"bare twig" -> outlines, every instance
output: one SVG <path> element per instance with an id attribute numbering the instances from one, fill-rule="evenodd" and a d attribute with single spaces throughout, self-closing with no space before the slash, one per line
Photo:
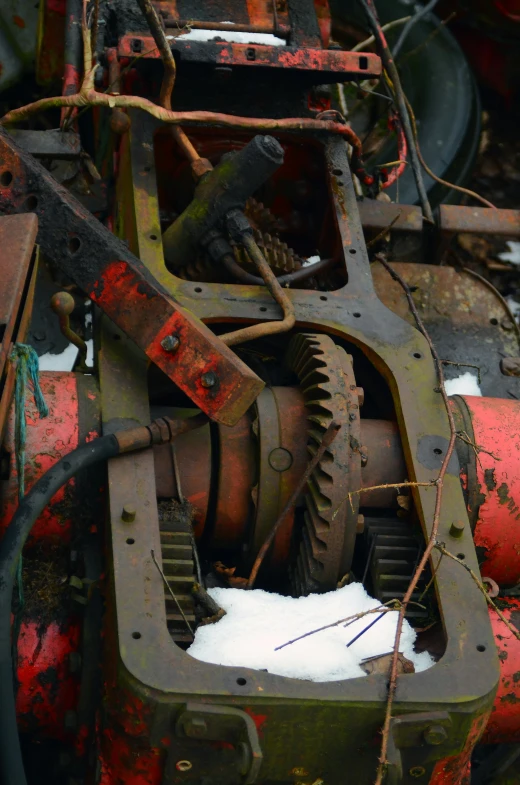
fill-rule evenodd
<path id="1" fill-rule="evenodd" d="M 373 239 L 366 243 L 367 250 L 376 245 L 378 241 L 385 237 L 387 233 L 391 230 L 394 225 L 399 219 L 402 213 L 402 210 L 399 210 L 397 214 L 388 226 L 384 229 L 375 237 Z M 401 163 L 400 161 L 396 163 Z"/>
<path id="2" fill-rule="evenodd" d="M 389 602 L 372 609 L 360 612 L 356 614 L 343 618 L 331 623 L 310 631 L 275 648 L 274 650 L 278 651 L 292 644 L 322 631 L 347 623 L 345 626 L 367 615 L 382 612 L 396 611 L 398 607 L 385 607 L 391 604 L 399 606 L 399 600 L 391 600 Z"/>
<path id="3" fill-rule="evenodd" d="M 477 375 L 479 386 L 481 383 L 481 369 L 479 365 L 469 363 L 465 363 L 454 361 L 445 360 L 441 360 L 443 365 L 453 365 L 459 367 L 471 367 L 477 369 Z"/>
<path id="4" fill-rule="evenodd" d="M 513 325 L 517 338 L 520 344 L 520 327 L 506 300 L 503 296 L 490 281 L 473 270 L 467 267 L 462 267 L 463 271 L 474 277 L 485 285 L 500 301 Z"/>
<path id="5" fill-rule="evenodd" d="M 381 29 L 385 33 L 394 28 L 405 24 L 413 17 L 407 16 L 402 18 L 386 23 L 388 24 L 383 25 Z M 369 46 L 375 43 L 375 36 L 371 34 L 368 38 L 354 46 L 351 51 L 356 52 L 364 51 Z"/>
<path id="6" fill-rule="evenodd" d="M 316 452 L 309 463 L 307 467 L 286 503 L 276 522 L 270 531 L 259 551 L 252 568 L 247 584 L 246 588 L 251 590 L 254 585 L 258 572 L 265 557 L 276 535 L 306 484 L 309 478 L 322 459 L 325 453 L 330 446 L 340 430 L 341 426 L 333 420 L 329 425 Z"/>
<path id="7" fill-rule="evenodd" d="M 405 487 L 427 487 L 434 486 L 438 483 L 435 479 L 430 482 L 413 482 L 405 481 L 394 484 L 385 484 L 360 488 L 360 489 L 354 491 L 350 491 L 344 498 L 332 514 L 332 520 L 334 520 L 345 501 L 349 500 L 352 507 L 352 496 L 371 491 L 391 488 L 398 490 Z"/>
<path id="8" fill-rule="evenodd" d="M 384 258 L 377 256 L 380 262 L 394 279 L 398 282 L 405 292 L 409 306 L 418 328 L 428 343 L 435 365 L 441 393 L 446 411 L 450 429 L 450 437 L 447 449 L 436 482 L 436 497 L 430 537 L 422 556 L 406 592 L 403 598 L 398 620 L 390 672 L 387 703 L 383 728 L 381 749 L 375 785 L 381 785 L 385 774 L 388 763 L 387 756 L 393 703 L 397 686 L 399 645 L 408 604 L 436 544 L 440 520 L 444 478 L 455 447 L 456 439 L 456 428 L 453 415 L 445 387 L 442 364 L 436 349 L 422 321 L 412 297 L 409 287 L 399 274 L 390 266 Z"/>
<path id="9" fill-rule="evenodd" d="M 493 600 L 486 589 L 485 586 L 472 569 L 466 563 L 450 552 L 445 548 L 444 544 L 437 542 L 435 544 L 435 548 L 440 551 L 441 554 L 448 557 L 462 566 L 471 576 L 473 580 L 485 598 L 489 606 L 496 612 L 500 619 L 517 639 L 520 640 L 520 632 L 509 622 Z"/>
<path id="10" fill-rule="evenodd" d="M 188 620 L 185 615 L 183 610 L 164 573 L 155 556 L 154 550 L 151 550 L 150 552 L 153 561 L 162 578 L 164 583 L 176 605 L 189 631 L 193 638 L 195 637 L 194 632 Z"/>

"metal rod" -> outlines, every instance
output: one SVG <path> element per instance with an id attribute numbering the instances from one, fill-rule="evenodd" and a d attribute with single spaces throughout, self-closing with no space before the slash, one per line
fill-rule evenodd
<path id="1" fill-rule="evenodd" d="M 311 475 L 321 460 L 340 430 L 341 425 L 333 420 L 329 425 L 324 435 L 320 445 L 285 505 L 277 520 L 265 540 L 259 551 L 252 568 L 246 587 L 248 589 L 252 589 L 254 585 L 258 572 L 265 557 L 276 535 L 284 521 L 309 479 Z"/>
<path id="2" fill-rule="evenodd" d="M 183 619 L 193 638 L 196 637 L 191 626 L 183 611 L 181 606 L 168 581 L 161 567 L 156 559 L 155 555 L 154 550 L 151 550 L 150 553 L 152 557 L 153 561 L 159 572 L 163 580 L 163 581 L 176 605 Z"/>
<path id="3" fill-rule="evenodd" d="M 185 28 L 192 29 L 213 31 L 222 31 L 265 34 L 271 34 L 284 39 L 288 38 L 291 30 L 290 26 L 286 25 L 280 25 L 275 22 L 275 26 L 256 24 L 243 24 L 223 22 L 213 22 L 182 20 L 169 16 L 164 16 L 165 26 L 169 29 L 176 28 L 181 34 Z M 276 0 L 273 1 L 273 7 L 274 9 Z"/>
<path id="4" fill-rule="evenodd" d="M 384 611 L 378 616 L 368 625 L 353 638 L 346 646 L 348 648 L 354 643 L 366 632 L 372 627 L 385 615 L 386 611 Z"/>

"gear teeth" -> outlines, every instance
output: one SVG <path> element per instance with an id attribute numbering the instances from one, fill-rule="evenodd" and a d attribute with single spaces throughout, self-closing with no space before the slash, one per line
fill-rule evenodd
<path id="1" fill-rule="evenodd" d="M 301 261 L 291 248 L 278 237 L 262 231 L 253 227 L 253 235 L 256 242 L 266 259 L 269 265 L 277 276 L 284 274 L 293 272 L 301 268 Z M 252 264 L 247 254 L 243 248 L 235 246 L 234 251 L 236 260 L 241 266 L 254 273 L 256 269 Z"/>
<path id="2" fill-rule="evenodd" d="M 360 456 L 350 449 L 350 436 L 359 439 L 359 417 L 353 422 L 349 422 L 349 413 L 353 408 L 358 409 L 353 370 L 350 356 L 327 335 L 303 334 L 294 335 L 287 352 L 287 364 L 298 376 L 307 409 L 308 427 L 308 449 L 311 456 L 316 453 L 327 427 L 333 419 L 342 424 L 342 429 L 310 477 L 305 502 L 304 520 L 293 578 L 293 590 L 305 594 L 318 591 L 327 591 L 335 588 L 338 580 L 349 570 L 355 538 L 359 497 L 355 495 L 348 502 L 348 492 L 360 488 Z"/>

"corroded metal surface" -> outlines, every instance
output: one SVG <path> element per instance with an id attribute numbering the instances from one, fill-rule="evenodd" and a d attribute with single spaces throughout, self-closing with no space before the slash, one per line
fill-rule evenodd
<path id="1" fill-rule="evenodd" d="M 500 680 L 493 708 L 483 738 L 483 742 L 489 744 L 517 743 L 520 731 L 520 642 L 511 630 L 507 628 L 494 609 L 490 609 L 490 619 L 493 630 L 500 663 Z M 500 609 L 507 620 L 515 629 L 520 630 L 520 600 L 512 598 L 505 598 L 499 601 Z"/>

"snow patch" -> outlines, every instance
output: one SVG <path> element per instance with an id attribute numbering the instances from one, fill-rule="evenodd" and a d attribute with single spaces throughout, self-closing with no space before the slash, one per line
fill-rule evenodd
<path id="1" fill-rule="evenodd" d="M 249 32 L 240 32 L 229 30 L 210 30 L 192 29 L 186 32 L 180 31 L 178 35 L 173 36 L 171 35 L 167 36 L 168 41 L 176 38 L 184 40 L 203 41 L 207 42 L 217 38 L 228 42 L 239 43 L 251 43 L 260 45 L 281 46 L 286 46 L 286 41 L 272 34 Z"/>
<path id="2" fill-rule="evenodd" d="M 520 313 L 520 302 L 514 299 L 514 298 L 511 294 L 505 298 L 511 312 L 514 317 L 518 322 Z"/>
<path id="3" fill-rule="evenodd" d="M 456 395 L 483 396 L 476 376 L 470 372 L 467 372 L 455 378 L 446 381 L 445 386 L 446 392 L 448 396 Z"/>
<path id="4" fill-rule="evenodd" d="M 510 241 L 505 242 L 509 248 L 509 251 L 498 254 L 498 258 L 503 261 L 509 262 L 516 265 L 520 265 L 520 242 Z"/>
<path id="5" fill-rule="evenodd" d="M 39 357 L 39 371 L 72 371 L 75 362 L 78 354 L 78 348 L 72 344 L 69 344 L 64 351 L 58 354 L 47 353 Z"/>
<path id="6" fill-rule="evenodd" d="M 342 624 L 307 637 L 277 651 L 276 647 L 310 631 L 358 613 L 379 607 L 380 603 L 369 596 L 360 583 L 354 583 L 335 591 L 298 598 L 287 597 L 259 590 L 249 591 L 231 588 L 214 588 L 208 590 L 210 595 L 228 614 L 215 624 L 199 627 L 188 653 L 196 659 L 215 664 L 256 669 L 292 678 L 323 682 L 347 679 L 366 675 L 359 665 L 364 659 L 388 653 L 393 650 L 398 613 L 393 611 L 385 613 L 373 626 L 348 648 L 348 644 L 380 614 L 369 614 L 346 626 Z M 414 663 L 417 673 L 434 665 L 434 661 L 427 652 L 414 653 L 413 645 L 417 634 L 405 620 L 400 647 L 401 652 Z"/>
<path id="7" fill-rule="evenodd" d="M 321 259 L 320 255 L 316 255 L 306 258 L 308 259 L 303 260 L 302 265 L 304 267 L 310 266 L 317 263 L 321 261 Z"/>

